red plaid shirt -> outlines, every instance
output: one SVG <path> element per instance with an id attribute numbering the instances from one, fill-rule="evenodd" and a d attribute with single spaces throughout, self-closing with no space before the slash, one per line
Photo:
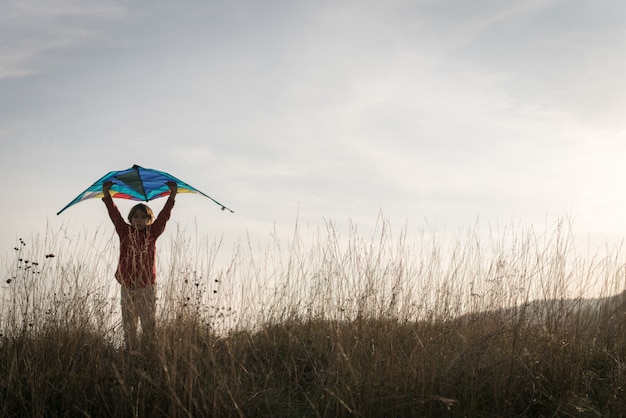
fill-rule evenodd
<path id="1" fill-rule="evenodd" d="M 115 276 L 118 282 L 128 288 L 141 288 L 156 284 L 156 240 L 162 234 L 169 219 L 174 203 L 174 199 L 169 198 L 154 222 L 146 227 L 144 231 L 136 230 L 124 220 L 112 199 L 109 195 L 103 199 L 120 240 L 120 255 L 118 267 Z"/>

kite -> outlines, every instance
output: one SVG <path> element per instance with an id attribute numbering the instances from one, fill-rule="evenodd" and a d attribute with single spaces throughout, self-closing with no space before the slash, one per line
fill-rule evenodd
<path id="1" fill-rule="evenodd" d="M 168 196 L 170 192 L 167 182 L 172 181 L 176 183 L 178 187 L 178 193 L 196 193 L 205 196 L 220 206 L 222 210 L 227 210 L 234 214 L 233 211 L 197 189 L 167 173 L 160 171 L 141 167 L 137 165 L 133 165 L 133 167 L 125 170 L 110 172 L 98 180 L 73 200 L 57 213 L 57 216 L 74 204 L 93 198 L 103 198 L 102 187 L 104 182 L 112 182 L 110 193 L 113 198 L 127 199 L 137 201 L 143 201 L 147 202 L 160 197 Z"/>

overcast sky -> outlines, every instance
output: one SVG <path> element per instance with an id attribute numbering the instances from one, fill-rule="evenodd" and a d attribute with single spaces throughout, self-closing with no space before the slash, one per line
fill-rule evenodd
<path id="1" fill-rule="evenodd" d="M 96 200 L 78 204 L 57 217 L 56 212 L 106 172 L 136 165 L 168 171 L 236 211 L 232 215 L 199 195 L 180 195 L 171 221 L 200 233 L 222 235 L 231 240 L 246 236 L 267 236 L 273 228 L 292 230 L 296 220 L 311 225 L 351 220 L 368 230 L 382 211 L 394 225 L 418 227 L 428 222 L 452 229 L 473 224 L 516 223 L 539 226 L 570 214 L 578 235 L 619 242 L 626 233 L 626 200 L 623 182 L 626 177 L 626 3 L 622 0 L 421 0 L 269 1 L 0 0 L 0 168 L 5 190 L 0 196 L 0 250 L 11 249 L 17 240 L 45 227 L 95 228 L 109 223 L 103 203 Z"/>

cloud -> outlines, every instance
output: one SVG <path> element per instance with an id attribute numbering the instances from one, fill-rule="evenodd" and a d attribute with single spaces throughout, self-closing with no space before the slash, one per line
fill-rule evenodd
<path id="1" fill-rule="evenodd" d="M 117 20 L 125 17 L 125 9 L 119 6 L 92 3 L 76 0 L 70 0 L 50 2 L 43 0 L 9 0 L 0 7 L 0 34 L 3 41 L 0 45 L 0 79 L 20 77 L 31 75 L 40 71 L 41 62 L 49 51 L 66 48 L 91 40 L 95 35 L 96 31 L 89 26 L 103 20 Z"/>
<path id="2" fill-rule="evenodd" d="M 605 156 L 624 156 L 622 115 L 625 107 L 624 90 L 619 88 L 625 65 L 619 52 L 624 41 L 623 25 L 615 23 L 624 16 L 613 2 L 614 19 L 589 0 L 555 1 L 443 0 L 439 1 L 251 2 L 106 2 L 22 0 L 0 7 L 0 97 L 0 138 L 14 150 L 3 153 L 7 173 L 22 164 L 44 176 L 54 172 L 56 199 L 50 206 L 51 213 L 104 172 L 137 164 L 168 171 L 249 216 L 241 225 L 263 221 L 291 222 L 297 210 L 312 216 L 346 217 L 374 214 L 379 209 L 416 220 L 435 214 L 450 222 L 479 213 L 505 217 L 541 213 L 553 208 L 585 208 L 580 189 L 593 190 L 601 203 L 612 193 L 603 177 L 623 178 L 619 159 Z M 196 203 L 192 197 L 179 208 Z M 81 206 L 73 214 L 88 213 Z"/>
<path id="3" fill-rule="evenodd" d="M 213 153 L 209 147 L 203 146 L 175 146 L 172 150 L 172 156 L 174 160 L 183 165 L 200 166 L 210 164 L 213 160 Z"/>

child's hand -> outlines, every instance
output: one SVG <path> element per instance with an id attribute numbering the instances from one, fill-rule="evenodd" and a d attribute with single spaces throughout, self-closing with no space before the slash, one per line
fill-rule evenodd
<path id="1" fill-rule="evenodd" d="M 110 190 L 113 184 L 111 181 L 107 181 L 103 183 L 102 190 L 104 195 L 106 196 L 110 194 Z"/>
<path id="2" fill-rule="evenodd" d="M 169 181 L 166 183 L 169 188 L 171 192 L 170 196 L 175 196 L 177 192 L 178 186 L 176 182 L 173 181 Z"/>

